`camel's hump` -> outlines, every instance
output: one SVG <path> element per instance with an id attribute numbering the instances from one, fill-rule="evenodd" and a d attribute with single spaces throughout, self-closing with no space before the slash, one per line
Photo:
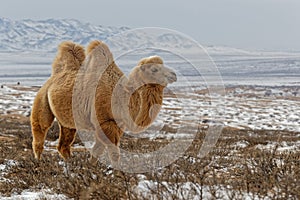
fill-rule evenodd
<path id="1" fill-rule="evenodd" d="M 80 68 L 85 59 L 85 55 L 84 48 L 81 46 L 72 42 L 73 41 L 65 41 L 60 44 L 58 48 L 58 52 L 55 59 L 54 60 L 52 66 L 52 75 L 54 75 L 58 73 L 63 72 L 66 70 L 76 69 L 76 70 Z"/>
<path id="2" fill-rule="evenodd" d="M 95 40 L 91 42 L 90 43 L 87 47 L 87 55 L 93 51 L 95 49 L 100 46 L 103 48 L 101 49 L 104 49 L 110 52 L 109 49 L 109 47 L 103 42 L 99 40 Z"/>
<path id="3" fill-rule="evenodd" d="M 98 46 L 102 44 L 102 41 L 98 40 L 95 40 L 91 42 L 90 43 L 87 48 L 87 54 L 88 54 L 92 51 Z"/>
<path id="4" fill-rule="evenodd" d="M 66 42 L 62 42 L 59 46 L 59 50 L 61 54 L 69 55 L 70 56 L 75 58 L 79 63 L 79 65 L 81 65 L 85 59 L 85 55 L 84 48 L 80 45 L 77 44 L 70 41 L 64 41 Z"/>
<path id="5" fill-rule="evenodd" d="M 108 67 L 114 61 L 112 53 L 107 45 L 103 42 L 99 40 L 94 40 L 87 46 L 87 50 L 86 54 L 87 56 L 96 57 L 99 59 L 97 60 L 101 60 L 106 63 L 107 63 Z"/>

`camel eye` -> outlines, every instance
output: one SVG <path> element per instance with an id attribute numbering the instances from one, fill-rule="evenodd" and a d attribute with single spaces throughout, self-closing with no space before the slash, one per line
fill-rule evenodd
<path id="1" fill-rule="evenodd" d="M 157 68 L 153 68 L 150 70 L 154 73 L 158 72 L 158 69 Z"/>

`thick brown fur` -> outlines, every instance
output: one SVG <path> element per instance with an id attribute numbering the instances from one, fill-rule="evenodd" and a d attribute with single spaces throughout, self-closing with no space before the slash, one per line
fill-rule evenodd
<path id="1" fill-rule="evenodd" d="M 65 41 L 60 44 L 58 48 L 58 52 L 56 57 L 52 65 L 52 75 L 53 75 L 60 72 L 65 70 L 69 70 L 71 66 L 71 68 L 76 67 L 78 68 L 82 64 L 85 59 L 85 55 L 84 48 L 81 46 L 74 43 L 70 41 Z"/>
<path id="2" fill-rule="evenodd" d="M 112 163 L 118 162 L 120 154 L 119 149 L 120 139 L 125 129 L 138 133 L 145 129 L 151 124 L 158 113 L 162 104 L 164 87 L 169 83 L 176 81 L 176 76 L 174 72 L 169 69 L 164 67 L 162 59 L 157 56 L 142 59 L 137 66 L 133 69 L 128 78 L 123 73 L 115 63 L 112 55 L 107 45 L 100 41 L 92 41 L 87 49 L 87 57 L 83 63 L 83 49 L 74 44 L 62 43 L 59 48 L 58 53 L 53 65 L 54 71 L 48 81 L 43 86 L 38 93 L 35 99 L 32 111 L 31 121 L 33 136 L 33 148 L 36 158 L 40 158 L 43 148 L 45 136 L 55 117 L 59 123 L 61 128 L 58 149 L 63 158 L 67 159 L 70 155 L 70 148 L 75 136 L 75 128 L 95 132 L 96 142 L 92 152 L 93 156 L 100 156 L 107 147 Z M 93 91 L 95 87 L 95 95 L 90 95 Z M 79 69 L 82 64 L 82 70 Z M 81 91 L 85 91 L 84 95 Z"/>

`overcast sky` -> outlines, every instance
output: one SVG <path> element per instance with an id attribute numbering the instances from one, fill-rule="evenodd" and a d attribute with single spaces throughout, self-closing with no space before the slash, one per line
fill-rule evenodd
<path id="1" fill-rule="evenodd" d="M 104 1 L 98 0 L 8 0 L 2 2 L 0 8 L 0 16 L 13 19 L 27 19 L 72 18 L 98 25 L 121 26 L 127 26 L 132 28 L 150 26 L 169 28 L 185 33 L 204 45 L 222 45 L 250 49 L 285 50 L 295 50 L 300 51 L 300 0 L 150 0 L 108 0 Z"/>

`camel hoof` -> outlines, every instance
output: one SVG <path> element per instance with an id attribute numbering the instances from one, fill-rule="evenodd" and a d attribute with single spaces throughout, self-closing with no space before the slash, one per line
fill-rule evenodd
<path id="1" fill-rule="evenodd" d="M 117 153 L 112 153 L 111 155 L 110 153 L 110 158 L 112 167 L 118 169 L 120 164 L 119 162 L 120 158 L 120 155 Z"/>
<path id="2" fill-rule="evenodd" d="M 57 147 L 58 151 L 64 160 L 68 160 L 71 156 L 71 151 L 69 146 L 69 148 L 63 147 Z"/>
<path id="3" fill-rule="evenodd" d="M 41 160 L 41 153 L 39 152 L 34 152 L 34 156 L 36 160 Z"/>
<path id="4" fill-rule="evenodd" d="M 98 158 L 97 158 L 93 156 L 92 155 L 89 159 L 90 164 L 93 164 L 91 165 L 96 166 L 98 161 Z"/>
<path id="5" fill-rule="evenodd" d="M 120 168 L 120 164 L 119 160 L 117 161 L 111 161 L 112 168 L 115 168 L 113 169 L 119 170 Z"/>
<path id="6" fill-rule="evenodd" d="M 35 159 L 40 160 L 41 158 L 41 154 L 42 154 L 44 147 L 43 149 L 43 145 L 37 144 L 33 144 L 32 146 L 34 154 Z"/>

